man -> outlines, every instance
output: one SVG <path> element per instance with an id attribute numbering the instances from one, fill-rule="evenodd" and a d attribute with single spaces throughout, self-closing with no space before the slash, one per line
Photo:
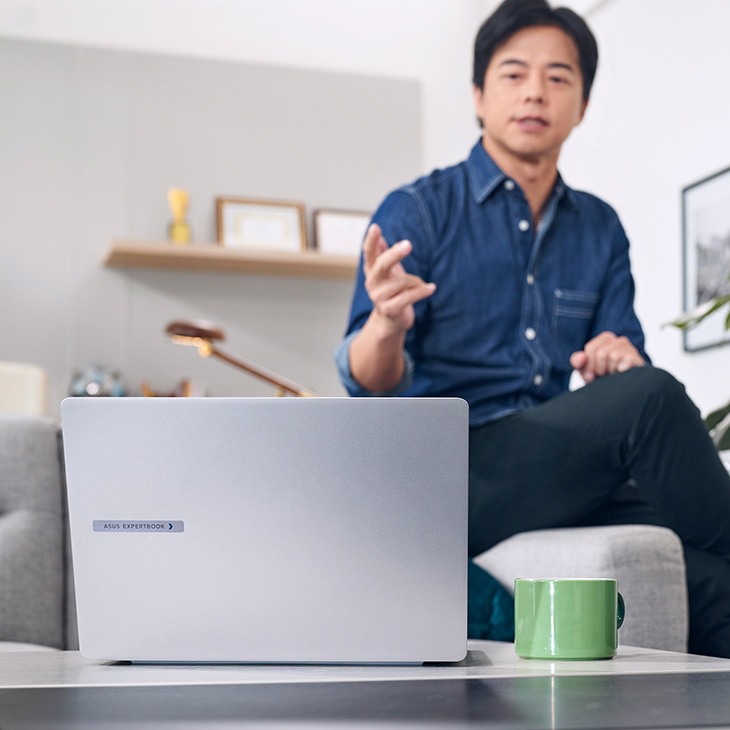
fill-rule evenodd
<path id="1" fill-rule="evenodd" d="M 560 147 L 584 117 L 599 56 L 595 41 L 584 20 L 568 9 L 551 9 L 546 0 L 506 0 L 482 26 L 475 42 L 474 99 L 483 134 L 467 161 L 419 180 L 389 195 L 376 213 L 367 234 L 346 337 L 335 355 L 342 379 L 351 395 L 459 396 L 470 403 L 470 483 L 469 552 L 473 557 L 514 533 L 541 528 L 631 523 L 659 524 L 672 528 L 684 542 L 690 601 L 689 651 L 730 657 L 730 481 L 695 408 L 676 379 L 650 365 L 633 302 L 634 291 L 625 233 L 614 211 L 598 198 L 566 187 L 557 170 Z M 573 368 L 588 384 L 574 393 L 567 390 Z"/>

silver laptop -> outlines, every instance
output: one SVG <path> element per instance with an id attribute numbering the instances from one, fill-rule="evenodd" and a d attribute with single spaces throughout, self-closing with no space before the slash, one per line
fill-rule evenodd
<path id="1" fill-rule="evenodd" d="M 163 662 L 408 663 L 460 661 L 466 654 L 468 407 L 461 399 L 239 398 L 69 398 L 61 406 L 81 655 L 88 659 Z"/>

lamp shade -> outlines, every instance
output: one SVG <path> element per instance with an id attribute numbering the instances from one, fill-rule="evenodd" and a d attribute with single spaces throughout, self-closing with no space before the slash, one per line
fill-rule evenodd
<path id="1" fill-rule="evenodd" d="M 223 331 L 212 323 L 206 320 L 195 319 L 193 320 L 171 322 L 166 328 L 166 333 L 174 337 L 189 338 L 196 338 L 201 340 L 214 341 L 223 341 L 225 338 Z"/>

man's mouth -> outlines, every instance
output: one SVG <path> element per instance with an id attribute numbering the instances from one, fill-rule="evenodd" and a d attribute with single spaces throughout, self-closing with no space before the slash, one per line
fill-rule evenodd
<path id="1" fill-rule="evenodd" d="M 548 122 L 544 118 L 537 116 L 524 116 L 526 117 L 517 118 L 517 122 L 522 125 L 529 127 L 539 128 L 548 126 Z"/>

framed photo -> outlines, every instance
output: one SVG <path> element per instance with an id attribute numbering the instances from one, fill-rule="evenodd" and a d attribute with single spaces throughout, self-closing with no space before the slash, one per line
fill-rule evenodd
<path id="1" fill-rule="evenodd" d="M 684 291 L 684 310 L 688 311 L 719 295 L 730 294 L 730 179 L 730 167 L 685 188 L 682 193 L 683 223 Z M 724 344 L 730 341 L 730 334 L 724 331 L 724 314 L 721 310 L 684 334 L 684 349 L 689 352 L 696 351 Z"/>
<path id="2" fill-rule="evenodd" d="M 320 209 L 315 211 L 314 216 L 315 248 L 324 254 L 336 255 L 359 256 L 361 251 L 364 238 L 372 217 L 370 213 L 355 211 Z"/>
<path id="3" fill-rule="evenodd" d="M 304 206 L 298 203 L 256 200 L 237 198 L 218 198 L 216 202 L 217 216 L 218 241 L 224 247 L 250 250 L 296 252 L 306 249 Z"/>

